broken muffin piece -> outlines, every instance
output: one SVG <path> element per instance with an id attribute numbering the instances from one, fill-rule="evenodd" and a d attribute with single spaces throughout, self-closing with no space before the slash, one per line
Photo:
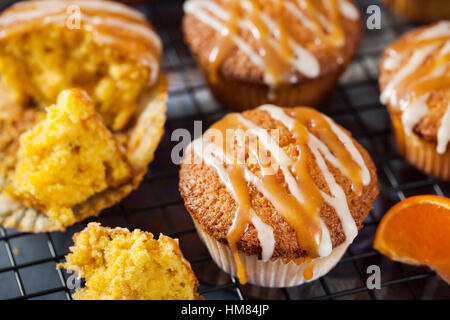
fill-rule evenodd
<path id="1" fill-rule="evenodd" d="M 179 248 L 178 241 L 166 236 L 161 235 L 158 240 L 154 239 L 152 234 L 138 230 L 131 232 L 127 229 L 102 227 L 99 223 L 89 223 L 84 230 L 74 235 L 74 246 L 70 247 L 71 253 L 66 256 L 66 262 L 58 265 L 59 268 L 63 268 L 77 272 L 79 276 L 86 279 L 86 286 L 76 291 L 73 297 L 77 300 L 190 300 L 203 298 L 197 293 L 198 283 L 189 263 L 183 256 Z"/>
<path id="2" fill-rule="evenodd" d="M 142 14 L 132 8 L 110 1 L 22 1 L 11 6 L 0 15 L 0 72 L 9 86 L 15 102 L 19 104 L 36 103 L 41 107 L 54 104 L 58 95 L 62 90 L 75 87 L 85 90 L 93 99 L 97 110 L 103 117 L 107 126 L 116 131 L 124 128 L 136 112 L 138 101 L 143 91 L 156 84 L 160 68 L 161 40 Z M 82 16 L 78 25 L 68 25 L 72 16 L 67 13 L 75 7 Z"/>
<path id="3" fill-rule="evenodd" d="M 123 151 L 111 133 L 105 126 L 102 119 L 95 111 L 93 102 L 85 92 L 75 89 L 62 91 L 58 97 L 56 105 L 48 107 L 45 119 L 39 122 L 31 129 L 21 134 L 18 155 L 18 162 L 8 192 L 29 207 L 36 207 L 45 213 L 49 218 L 58 222 L 63 226 L 68 226 L 76 222 L 72 208 L 97 193 L 101 192 L 111 187 L 116 187 L 128 181 L 131 177 L 132 170 L 127 161 Z"/>

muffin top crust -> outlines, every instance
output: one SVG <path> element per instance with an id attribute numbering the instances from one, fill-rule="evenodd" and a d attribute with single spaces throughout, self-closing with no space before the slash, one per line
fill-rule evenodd
<path id="1" fill-rule="evenodd" d="M 284 258 L 290 260 L 328 256 L 333 248 L 346 241 L 352 243 L 378 192 L 376 170 L 367 152 L 342 128 L 329 118 L 310 108 L 280 108 L 269 105 L 239 114 L 230 114 L 212 126 L 203 136 L 191 144 L 182 163 L 180 173 L 180 191 L 186 206 L 195 221 L 205 232 L 219 241 L 230 245 L 231 250 L 238 250 L 250 255 L 257 255 L 263 260 L 274 258 Z"/>
<path id="2" fill-rule="evenodd" d="M 359 11 L 350 0 L 313 1 L 309 0 L 291 1 L 273 0 L 269 1 L 255 0 L 190 0 L 185 2 L 184 9 L 186 14 L 183 23 L 185 38 L 197 60 L 204 69 L 209 70 L 212 82 L 218 76 L 256 83 L 263 83 L 273 86 L 300 82 L 335 72 L 348 62 L 355 51 L 361 35 L 361 23 Z"/>
<path id="3" fill-rule="evenodd" d="M 391 112 L 400 116 L 404 127 L 408 134 L 414 133 L 428 141 L 436 142 L 438 154 L 448 151 L 450 138 L 450 21 L 443 21 L 433 25 L 419 28 L 408 33 L 385 49 L 384 55 L 380 67 L 380 74 L 381 102 L 387 104 Z"/>

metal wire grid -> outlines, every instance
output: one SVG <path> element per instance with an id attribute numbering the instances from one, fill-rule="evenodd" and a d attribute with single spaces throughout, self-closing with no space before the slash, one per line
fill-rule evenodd
<path id="1" fill-rule="evenodd" d="M 319 280 L 297 287 L 282 289 L 261 288 L 250 285 L 241 286 L 236 279 L 222 272 L 212 261 L 206 249 L 197 235 L 190 218 L 184 207 L 178 192 L 178 167 L 169 160 L 172 148 L 177 142 L 171 140 L 170 134 L 176 128 L 186 128 L 193 132 L 193 122 L 201 119 L 204 129 L 219 119 L 227 112 L 216 103 L 205 85 L 201 74 L 183 42 L 181 33 L 182 1 L 166 0 L 136 6 L 148 15 L 164 41 L 163 67 L 169 78 L 170 84 L 166 133 L 146 176 L 140 188 L 115 207 L 106 210 L 98 217 L 69 228 L 65 233 L 25 234 L 9 229 L 0 228 L 0 299 L 71 299 L 72 290 L 66 285 L 70 276 L 65 270 L 55 270 L 55 263 L 62 261 L 72 242 L 72 234 L 79 231 L 90 221 L 100 221 L 104 226 L 138 228 L 158 234 L 162 233 L 179 238 L 182 251 L 191 264 L 200 281 L 200 293 L 208 299 L 390 299 L 450 299 L 450 287 L 426 267 L 413 267 L 393 262 L 371 249 L 376 225 L 389 207 L 406 197 L 418 194 L 450 195 L 450 185 L 424 175 L 413 168 L 396 154 L 386 111 L 378 102 L 378 63 L 383 48 L 400 34 L 412 27 L 382 11 L 382 30 L 366 31 L 360 51 L 343 77 L 333 97 L 321 109 L 352 132 L 355 137 L 370 153 L 378 169 L 380 194 L 360 233 L 343 258 L 333 270 Z M 381 267 L 382 290 L 368 290 L 365 284 L 368 276 L 365 269 L 370 265 L 377 265 Z M 368 5 L 379 4 L 373 0 L 359 0 L 358 4 L 364 12 Z"/>

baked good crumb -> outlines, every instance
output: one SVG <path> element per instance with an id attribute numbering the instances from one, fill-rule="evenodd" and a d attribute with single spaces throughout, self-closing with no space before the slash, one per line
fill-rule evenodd
<path id="1" fill-rule="evenodd" d="M 46 117 L 32 128 L 21 135 L 18 153 L 18 160 L 11 184 L 7 189 L 14 197 L 20 199 L 25 205 L 39 208 L 43 211 L 52 219 L 58 221 L 62 226 L 72 225 L 75 221 L 73 207 L 93 195 L 110 187 L 116 187 L 124 183 L 131 178 L 132 171 L 126 160 L 124 153 L 95 110 L 91 99 L 82 90 L 72 89 L 63 91 L 58 98 L 57 104 L 47 108 Z"/>
<path id="2" fill-rule="evenodd" d="M 136 111 L 138 98 L 146 87 L 155 84 L 157 80 L 161 50 L 160 40 L 142 14 L 135 10 L 118 3 L 110 1 L 24 1 L 11 6 L 0 15 L 0 71 L 9 86 L 16 102 L 20 104 L 35 103 L 42 107 L 54 104 L 60 91 L 73 87 L 83 88 L 93 99 L 97 110 L 103 117 L 107 126 L 115 130 L 123 129 L 132 118 Z M 79 26 L 69 27 L 65 24 L 71 22 L 67 15 L 70 5 L 75 5 L 84 13 Z"/>
<path id="3" fill-rule="evenodd" d="M 197 293 L 198 283 L 189 263 L 183 256 L 179 248 L 178 241 L 161 234 L 158 240 L 154 239 L 152 234 L 137 229 L 131 232 L 126 229 L 102 227 L 99 223 L 89 223 L 84 230 L 74 235 L 74 246 L 69 249 L 73 252 L 66 256 L 66 262 L 58 265 L 59 268 L 64 268 L 78 272 L 79 276 L 86 279 L 86 287 L 76 291 L 73 297 L 77 300 L 184 300 L 201 299 L 201 296 Z"/>

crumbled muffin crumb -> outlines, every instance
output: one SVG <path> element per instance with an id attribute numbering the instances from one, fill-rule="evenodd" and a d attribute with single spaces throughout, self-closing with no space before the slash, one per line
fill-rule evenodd
<path id="1" fill-rule="evenodd" d="M 86 279 L 86 287 L 76 291 L 73 297 L 78 300 L 185 300 L 202 299 L 197 293 L 198 282 L 189 264 L 184 258 L 179 248 L 178 241 L 166 236 L 161 235 L 158 240 L 154 239 L 152 234 L 138 230 L 131 232 L 126 229 L 102 227 L 99 223 L 91 223 L 82 231 L 74 235 L 74 246 L 69 249 L 73 252 L 66 256 L 66 262 L 58 265 L 59 268 L 64 268 L 78 272 L 79 276 Z"/>
<path id="2" fill-rule="evenodd" d="M 46 117 L 32 128 L 21 135 L 18 153 L 18 162 L 11 183 L 7 190 L 26 205 L 40 209 L 52 219 L 64 226 L 70 225 L 75 222 L 73 207 L 95 194 L 103 191 L 110 187 L 117 187 L 130 179 L 132 172 L 123 152 L 109 130 L 105 127 L 101 118 L 94 110 L 94 106 L 87 94 L 80 90 L 73 89 L 63 91 L 58 98 L 57 104 L 47 108 Z"/>

